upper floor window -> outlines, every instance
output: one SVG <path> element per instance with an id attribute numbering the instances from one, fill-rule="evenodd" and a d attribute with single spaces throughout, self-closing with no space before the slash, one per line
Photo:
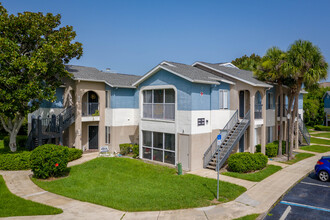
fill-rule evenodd
<path id="1" fill-rule="evenodd" d="M 219 105 L 220 109 L 228 109 L 228 90 L 219 90 Z"/>
<path id="2" fill-rule="evenodd" d="M 267 96 L 268 101 L 267 108 L 268 109 L 273 109 L 274 107 L 273 103 L 274 105 L 274 98 L 273 93 L 268 93 Z"/>
<path id="3" fill-rule="evenodd" d="M 175 120 L 175 91 L 172 89 L 158 89 L 156 90 L 144 90 L 143 93 L 143 118 L 161 119 L 170 120 Z"/>
<path id="4" fill-rule="evenodd" d="M 110 91 L 106 90 L 108 91 L 105 91 L 105 95 L 107 96 L 105 96 L 106 100 L 106 108 L 110 108 Z"/>

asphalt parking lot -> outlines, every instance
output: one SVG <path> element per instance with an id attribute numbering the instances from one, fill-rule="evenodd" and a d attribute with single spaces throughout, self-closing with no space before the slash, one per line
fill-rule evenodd
<path id="1" fill-rule="evenodd" d="M 264 219 L 266 220 L 283 219 L 289 220 L 293 219 L 306 220 L 316 219 L 320 220 L 325 219 L 330 219 L 330 182 L 321 182 L 313 172 L 293 187 L 282 199 L 268 214 Z"/>

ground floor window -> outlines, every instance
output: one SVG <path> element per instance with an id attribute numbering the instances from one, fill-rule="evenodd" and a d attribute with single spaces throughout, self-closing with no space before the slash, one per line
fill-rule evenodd
<path id="1" fill-rule="evenodd" d="M 105 126 L 105 142 L 106 144 L 110 144 L 110 127 L 109 126 Z"/>
<path id="2" fill-rule="evenodd" d="M 143 131 L 142 143 L 143 143 L 142 151 L 143 158 L 146 159 L 162 162 L 171 164 L 175 165 L 175 134 L 171 134 L 158 132 L 147 131 Z"/>

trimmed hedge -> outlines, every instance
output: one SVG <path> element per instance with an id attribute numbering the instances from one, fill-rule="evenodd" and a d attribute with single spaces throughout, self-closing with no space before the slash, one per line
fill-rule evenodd
<path id="1" fill-rule="evenodd" d="M 228 170 L 235 172 L 244 173 L 257 170 L 260 170 L 266 167 L 268 160 L 267 156 L 266 156 L 261 153 L 256 153 L 254 154 L 246 152 L 241 152 L 243 153 L 236 153 L 231 155 L 228 160 Z"/>
<path id="2" fill-rule="evenodd" d="M 30 158 L 31 152 L 27 151 L 23 151 L 25 152 L 16 153 L 12 153 L 0 154 L 0 170 L 26 170 L 30 169 Z"/>
<path id="3" fill-rule="evenodd" d="M 265 146 L 266 153 L 265 151 L 266 156 L 270 157 L 268 158 L 275 157 L 276 157 L 278 152 L 279 142 L 277 141 L 273 141 L 275 142 L 269 143 Z M 282 154 L 284 154 L 286 153 L 286 149 L 285 144 L 287 143 L 284 141 L 282 141 Z M 261 152 L 261 145 L 259 144 L 255 146 L 256 148 L 256 152 Z"/>
<path id="4" fill-rule="evenodd" d="M 320 131 L 330 131 L 330 126 L 316 125 L 314 127 L 315 130 Z"/>
<path id="5" fill-rule="evenodd" d="M 121 144 L 119 145 L 120 149 L 120 154 L 125 155 L 126 155 L 133 152 L 134 155 L 133 156 L 134 158 L 138 157 L 139 153 L 139 146 L 140 145 L 136 144 L 124 143 L 126 144 Z"/>
<path id="6" fill-rule="evenodd" d="M 17 151 L 19 151 L 26 150 L 26 144 L 28 137 L 24 135 L 17 135 L 16 140 Z M 4 150 L 6 151 L 10 151 L 9 142 L 10 141 L 9 136 L 6 136 L 3 138 L 4 142 Z"/>
<path id="7" fill-rule="evenodd" d="M 72 148 L 68 148 L 68 162 L 81 158 L 83 151 L 79 149 Z"/>
<path id="8" fill-rule="evenodd" d="M 68 147 L 62 146 L 60 145 L 46 144 L 36 148 L 32 151 L 30 159 L 31 159 L 31 169 L 34 174 L 34 177 L 39 178 L 45 179 L 49 177 L 58 177 L 63 175 L 67 171 L 68 157 L 68 151 L 69 153 Z"/>

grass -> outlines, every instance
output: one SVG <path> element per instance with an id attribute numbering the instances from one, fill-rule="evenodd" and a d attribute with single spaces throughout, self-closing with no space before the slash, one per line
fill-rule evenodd
<path id="1" fill-rule="evenodd" d="M 330 151 L 330 147 L 326 146 L 316 145 L 309 145 L 311 146 L 306 146 L 300 147 L 300 149 L 313 152 L 322 153 Z"/>
<path id="2" fill-rule="evenodd" d="M 330 138 L 330 132 L 324 132 L 326 133 L 322 133 L 312 134 L 313 136 L 318 137 Z"/>
<path id="3" fill-rule="evenodd" d="M 297 154 L 296 154 L 294 159 L 287 161 L 281 163 L 283 163 L 291 165 L 304 159 L 314 156 L 316 154 L 304 153 L 299 153 Z"/>
<path id="4" fill-rule="evenodd" d="M 175 169 L 162 166 L 149 164 L 142 161 L 125 158 L 98 158 L 83 164 L 71 167 L 70 176 L 52 181 L 33 180 L 37 185 L 46 190 L 68 197 L 109 207 L 120 210 L 129 211 L 169 210 L 207 206 L 211 205 L 216 196 L 217 180 L 211 179 L 189 174 L 178 176 Z M 233 200 L 247 190 L 243 187 L 220 181 L 220 202 L 227 202 Z"/>
<path id="5" fill-rule="evenodd" d="M 319 144 L 330 145 L 330 140 L 328 140 L 316 138 L 311 137 L 311 143 Z"/>
<path id="6" fill-rule="evenodd" d="M 233 177 L 246 180 L 257 182 L 261 181 L 269 176 L 282 169 L 280 166 L 270 165 L 267 166 L 267 167 L 262 170 L 252 173 L 243 173 L 231 172 L 227 172 L 221 173 L 224 175 Z"/>
<path id="7" fill-rule="evenodd" d="M 247 215 L 239 218 L 233 219 L 236 220 L 253 220 L 257 219 L 257 217 L 261 214 L 250 214 L 252 215 Z"/>
<path id="8" fill-rule="evenodd" d="M 62 213 L 63 211 L 60 209 L 52 207 L 31 201 L 23 199 L 11 193 L 8 189 L 6 185 L 2 176 L 0 174 L 0 217 L 19 216 L 45 215 L 49 215 Z"/>

